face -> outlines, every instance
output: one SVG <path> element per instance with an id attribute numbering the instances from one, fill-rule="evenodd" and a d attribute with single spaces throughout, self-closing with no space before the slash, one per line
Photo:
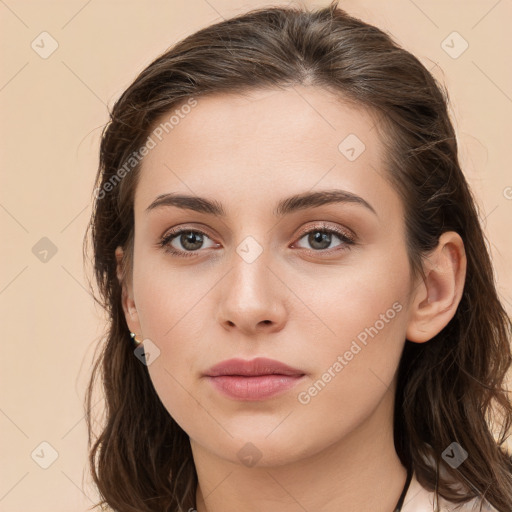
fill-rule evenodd
<path id="1" fill-rule="evenodd" d="M 129 326 L 157 356 L 148 365 L 149 374 L 163 405 L 196 445 L 221 458 L 240 463 L 242 446 L 259 454 L 261 465 L 280 464 L 315 454 L 352 434 L 372 416 L 385 396 L 391 395 L 405 338 L 412 285 L 406 249 L 403 206 L 383 170 L 383 150 L 372 115 L 317 87 L 298 87 L 281 90 L 253 91 L 244 95 L 218 94 L 203 98 L 167 132 L 153 138 L 156 144 L 145 157 L 135 195 L 135 227 L 133 275 L 128 291 L 134 307 L 125 314 Z M 260 376 L 273 370 L 259 368 L 260 377 L 213 377 L 206 376 L 214 365 L 234 357 L 248 361 L 263 356 L 294 368 L 293 376 Z M 206 199 L 201 202 L 164 200 L 163 194 L 187 195 Z M 214 204 L 206 209 L 206 200 Z"/>

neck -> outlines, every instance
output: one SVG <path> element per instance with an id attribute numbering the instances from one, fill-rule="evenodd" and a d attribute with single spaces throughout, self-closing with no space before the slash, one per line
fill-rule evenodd
<path id="1" fill-rule="evenodd" d="M 198 478 L 198 486 L 196 492 L 196 512 L 252 512 L 278 509 L 282 512 L 298 512 L 320 510 L 324 512 L 359 512 L 364 509 L 376 512 L 393 512 L 406 480 L 406 470 L 402 465 L 395 451 L 393 437 L 393 412 L 394 392 L 393 385 L 372 414 L 348 435 L 313 455 L 288 464 L 247 467 L 217 456 L 191 440 L 191 445 Z"/>

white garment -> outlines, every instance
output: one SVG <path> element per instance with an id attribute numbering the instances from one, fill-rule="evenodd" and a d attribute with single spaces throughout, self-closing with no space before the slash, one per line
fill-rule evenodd
<path id="1" fill-rule="evenodd" d="M 423 488 L 416 478 L 415 474 L 413 474 L 402 508 L 402 512 L 436 512 L 435 505 L 435 493 L 427 490 Z M 439 507 L 438 512 L 480 512 L 502 512 L 496 510 L 492 505 L 485 501 L 480 509 L 481 500 L 475 498 L 467 503 L 457 504 L 447 501 L 440 497 L 438 503 Z"/>

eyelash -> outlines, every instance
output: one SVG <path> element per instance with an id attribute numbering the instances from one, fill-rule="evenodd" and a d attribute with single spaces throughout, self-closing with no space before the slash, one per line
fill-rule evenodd
<path id="1" fill-rule="evenodd" d="M 355 244 L 355 239 L 342 230 L 323 224 L 319 224 L 300 234 L 298 240 L 301 240 L 303 237 L 312 233 L 318 232 L 334 234 L 338 236 L 343 243 L 333 249 L 320 250 L 308 249 L 304 250 L 318 254 L 319 253 L 343 250 L 341 251 L 349 250 L 351 246 Z M 183 228 L 166 233 L 158 242 L 158 246 L 164 249 L 166 252 L 178 257 L 196 257 L 201 250 L 191 251 L 184 251 L 178 250 L 171 246 L 170 243 L 174 238 L 176 238 L 183 233 L 198 233 L 209 238 L 208 234 L 201 230 L 197 229 L 192 229 Z"/>

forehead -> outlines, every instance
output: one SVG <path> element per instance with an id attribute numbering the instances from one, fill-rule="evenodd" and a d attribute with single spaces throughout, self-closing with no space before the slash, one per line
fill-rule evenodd
<path id="1" fill-rule="evenodd" d="M 237 200 L 238 204 L 255 204 L 261 201 L 268 201 L 273 194 L 280 197 L 285 193 L 289 195 L 316 188 L 343 188 L 360 195 L 369 195 L 378 203 L 385 203 L 382 187 L 389 187 L 382 166 L 384 149 L 375 128 L 376 117 L 368 110 L 345 101 L 341 97 L 321 88 L 297 86 L 284 89 L 255 90 L 242 94 L 214 94 L 196 98 L 195 106 L 181 110 L 177 106 L 158 120 L 151 136 L 156 144 L 144 158 L 135 198 L 135 210 L 142 210 L 159 194 L 175 191 L 225 198 L 227 203 Z M 173 123 L 168 122 L 174 114 Z"/>

